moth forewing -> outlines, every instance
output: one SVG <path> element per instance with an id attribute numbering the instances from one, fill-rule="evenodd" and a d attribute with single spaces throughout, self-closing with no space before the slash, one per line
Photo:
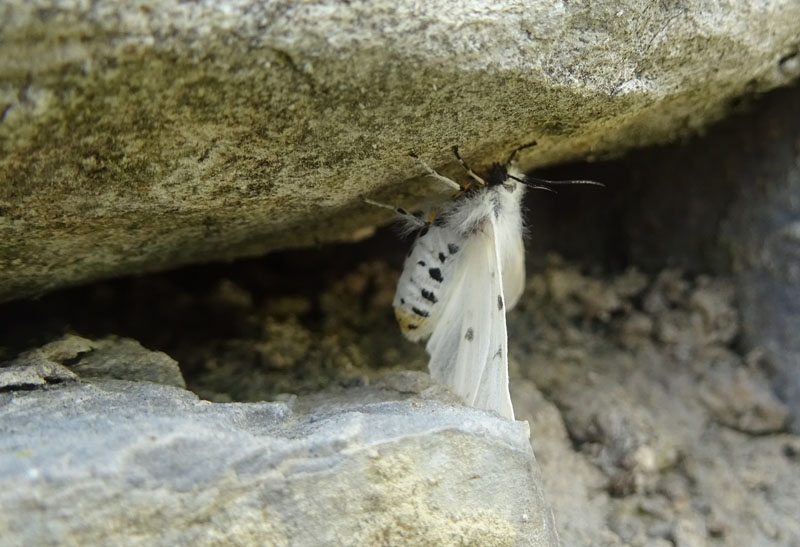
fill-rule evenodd
<path id="1" fill-rule="evenodd" d="M 502 286 L 502 272 L 495 242 L 495 221 L 489 216 L 481 228 L 466 242 L 459 270 L 454 272 L 452 294 L 426 347 L 431 357 L 429 367 L 433 377 L 448 386 L 470 406 L 493 411 L 508 419 L 514 419 L 508 387 L 507 341 L 505 319 L 505 307 Z"/>
<path id="2" fill-rule="evenodd" d="M 525 186 L 517 182 L 512 190 L 498 189 L 496 191 L 505 193 L 503 206 L 495 221 L 495 236 L 496 246 L 503 273 L 503 285 L 505 296 L 506 309 L 510 310 L 515 306 L 522 294 L 525 283 L 525 253 L 523 239 L 523 225 L 521 207 L 521 200 L 525 191 Z"/>

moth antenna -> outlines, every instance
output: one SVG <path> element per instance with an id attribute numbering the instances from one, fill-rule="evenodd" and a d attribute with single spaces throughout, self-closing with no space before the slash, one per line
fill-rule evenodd
<path id="1" fill-rule="evenodd" d="M 605 187 L 605 184 L 598 182 L 590 180 L 572 180 L 556 181 L 534 177 L 527 176 L 526 179 L 534 182 L 552 186 L 557 185 L 589 185 L 594 186 Z"/>
<path id="2" fill-rule="evenodd" d="M 409 156 L 416 159 L 422 166 L 426 170 L 428 175 L 443 183 L 449 187 L 456 190 L 460 191 L 464 189 L 461 185 L 450 179 L 441 175 L 433 169 L 413 151 L 409 151 Z"/>
<path id="3" fill-rule="evenodd" d="M 516 156 L 520 151 L 537 145 L 537 141 L 534 140 L 528 143 L 522 145 L 513 150 L 505 164 L 506 165 L 511 164 L 514 160 Z"/>
<path id="4" fill-rule="evenodd" d="M 536 190 L 546 190 L 555 194 L 559 193 L 547 186 L 543 186 L 539 184 L 532 184 L 527 181 L 513 175 L 508 175 L 508 178 L 512 179 L 523 184 L 529 188 Z"/>
<path id="5" fill-rule="evenodd" d="M 459 154 L 457 145 L 452 146 L 452 150 L 456 158 L 469 175 L 482 186 L 486 186 L 487 184 L 484 179 L 477 175 L 466 163 Z"/>
<path id="6" fill-rule="evenodd" d="M 536 189 L 545 190 L 554 193 L 558 193 L 554 189 L 541 185 L 531 184 L 525 180 L 519 178 L 512 175 L 508 175 L 508 178 L 512 179 L 521 183 L 527 186 L 532 189 Z"/>

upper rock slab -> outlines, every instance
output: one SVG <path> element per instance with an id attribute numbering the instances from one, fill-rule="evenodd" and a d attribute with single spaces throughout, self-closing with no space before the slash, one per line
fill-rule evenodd
<path id="1" fill-rule="evenodd" d="M 584 4 L 541 1 L 495 2 L 388 2 L 123 1 L 111 2 L 5 0 L 0 11 L 0 301 L 104 277 L 167 268 L 187 263 L 257 254 L 278 248 L 359 237 L 377 217 L 353 213 L 358 196 L 418 176 L 422 170 L 405 155 L 412 148 L 436 166 L 451 160 L 447 149 L 456 143 L 474 164 L 505 159 L 516 146 L 536 140 L 538 145 L 521 155 L 523 167 L 618 153 L 630 147 L 673 139 L 721 117 L 737 96 L 786 84 L 800 72 L 800 3 L 791 0 L 718 4 L 695 1 L 668 3 L 603 1 Z"/>

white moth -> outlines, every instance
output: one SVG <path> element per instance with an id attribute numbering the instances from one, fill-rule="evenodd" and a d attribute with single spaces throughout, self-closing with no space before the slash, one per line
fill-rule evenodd
<path id="1" fill-rule="evenodd" d="M 470 406 L 495 412 L 512 421 L 514 416 L 509 390 L 507 334 L 505 312 L 516 304 L 524 289 L 525 273 L 521 201 L 525 191 L 522 174 L 497 163 L 493 164 L 483 178 L 474 173 L 461 159 L 455 146 L 452 150 L 471 178 L 471 183 L 463 186 L 437 173 L 420 160 L 429 175 L 458 191 L 453 198 L 440 206 L 426 221 L 401 209 L 394 209 L 419 232 L 404 265 L 393 303 L 395 314 L 404 335 L 411 341 L 427 340 L 426 350 L 430 356 L 429 369 L 433 378 L 447 386 Z M 366 200 L 375 205 L 394 208 Z"/>

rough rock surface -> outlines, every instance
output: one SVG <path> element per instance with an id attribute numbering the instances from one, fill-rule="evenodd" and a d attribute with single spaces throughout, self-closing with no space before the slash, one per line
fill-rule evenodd
<path id="1" fill-rule="evenodd" d="M 800 101 L 800 89 L 795 89 L 792 95 L 784 94 L 784 100 L 772 102 L 762 114 L 761 121 L 752 134 L 762 136 L 748 139 L 742 148 L 750 150 L 753 158 L 740 164 L 729 162 L 728 171 L 738 173 L 740 192 L 726 222 L 725 236 L 733 245 L 743 317 L 743 330 L 749 344 L 760 348 L 774 376 L 773 384 L 790 407 L 791 425 L 794 431 L 800 432 Z"/>
<path id="2" fill-rule="evenodd" d="M 759 353 L 743 353 L 736 340 L 740 333 L 733 281 L 723 278 L 695 277 L 667 270 L 653 279 L 634 270 L 608 280 L 582 274 L 578 269 L 554 261 L 541 273 L 531 277 L 519 312 L 510 316 L 512 351 L 518 380 L 512 382 L 512 395 L 519 418 L 530 420 L 534 450 L 544 472 L 545 482 L 563 544 L 581 546 L 792 546 L 800 544 L 800 531 L 795 502 L 800 494 L 800 437 L 786 432 L 787 408 L 773 393 L 759 363 Z"/>
<path id="3" fill-rule="evenodd" d="M 5 545 L 292 545 L 526 545 L 555 547 L 557 543 L 551 510 L 545 501 L 525 422 L 510 422 L 484 413 L 423 398 L 442 390 L 428 384 L 422 398 L 408 395 L 427 382 L 407 375 L 384 381 L 408 393 L 404 396 L 389 387 L 356 388 L 306 399 L 288 398 L 286 402 L 223 404 L 201 401 L 188 391 L 150 383 L 111 380 L 0 394 L 0 544 Z"/>
<path id="4" fill-rule="evenodd" d="M 536 139 L 539 145 L 520 158 L 524 167 L 619 153 L 628 147 L 670 140 L 693 131 L 724 114 L 734 98 L 788 83 L 800 73 L 796 21 L 800 19 L 800 3 L 776 0 L 751 3 L 556 2 L 536 0 L 512 3 L 460 2 L 375 2 L 131 1 L 109 3 L 13 0 L 0 4 L 0 272 L 0 301 L 90 280 L 208 260 L 258 254 L 271 249 L 362 237 L 379 217 L 377 211 L 355 210 L 360 195 L 391 185 L 383 199 L 411 204 L 432 188 L 400 185 L 422 171 L 404 155 L 413 147 L 436 166 L 449 161 L 448 146 L 459 143 L 474 163 L 504 159 L 513 148 Z"/>
<path id="5" fill-rule="evenodd" d="M 186 386 L 177 362 L 164 353 L 148 350 L 136 341 L 112 336 L 99 340 L 90 340 L 72 335 L 68 335 L 35 349 L 23 353 L 7 363 L 0 362 L 0 390 L 29 389 L 78 379 L 109 378 L 136 381 L 144 381 L 185 388 Z"/>

